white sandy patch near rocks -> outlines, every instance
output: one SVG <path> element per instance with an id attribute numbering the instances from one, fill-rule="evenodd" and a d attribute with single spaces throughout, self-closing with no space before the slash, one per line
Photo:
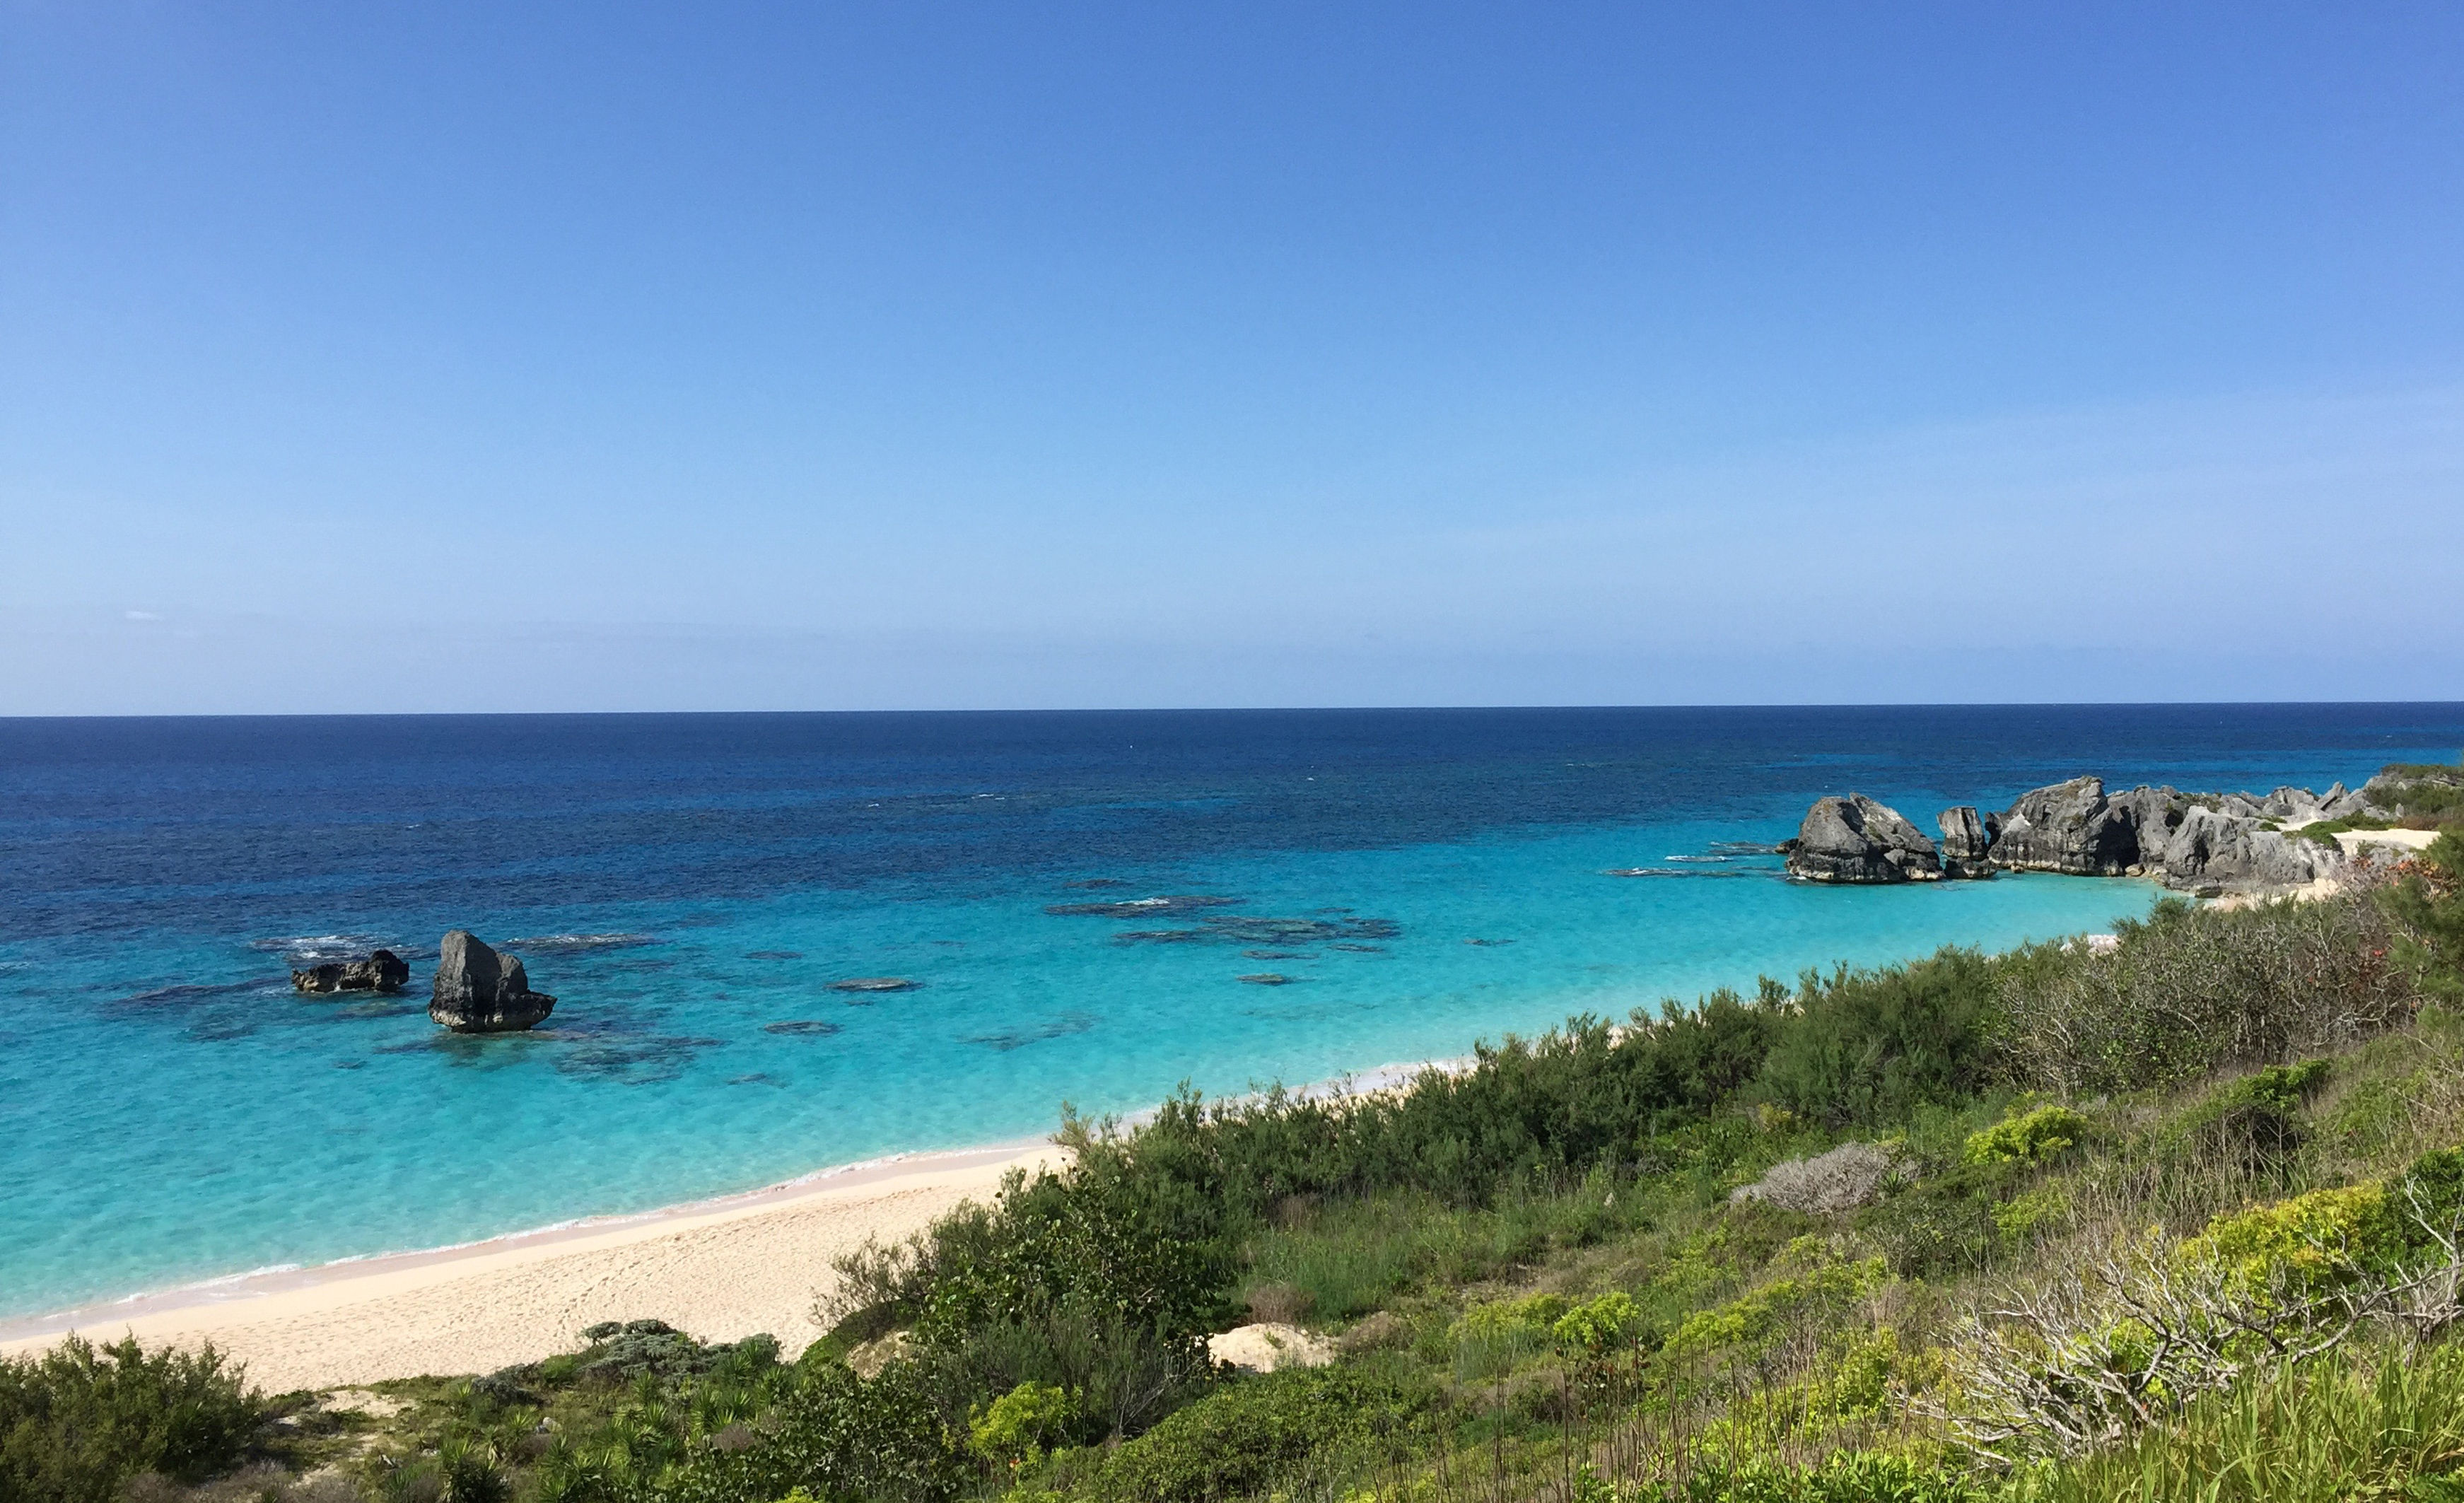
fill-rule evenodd
<path id="1" fill-rule="evenodd" d="M 1208 1337 L 1208 1353 L 1215 1360 L 1248 1371 L 1263 1373 L 1288 1367 L 1317 1367 L 1332 1362 L 1335 1353 L 1331 1343 L 1294 1325 L 1277 1322 L 1263 1322 L 1243 1326 Z"/>

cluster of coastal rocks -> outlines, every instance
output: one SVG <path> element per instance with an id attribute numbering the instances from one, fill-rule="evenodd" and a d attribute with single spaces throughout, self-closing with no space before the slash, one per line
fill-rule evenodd
<path id="1" fill-rule="evenodd" d="M 549 1016 L 558 999 L 531 989 L 522 960 L 497 952 L 468 931 L 456 929 L 443 936 L 429 1011 L 432 1021 L 456 1032 L 498 1032 L 530 1029 Z M 324 963 L 291 972 L 296 990 L 313 993 L 358 991 L 397 992 L 409 982 L 409 965 L 390 950 L 379 948 L 362 961 Z"/>
<path id="2" fill-rule="evenodd" d="M 1780 846 L 1790 875 L 1810 881 L 1864 884 L 1988 877 L 1999 870 L 2149 878 L 2203 895 L 2299 886 L 2334 874 L 2344 859 L 2336 848 L 2287 836 L 2283 828 L 2350 817 L 2387 817 L 2370 799 L 2371 785 L 2349 791 L 2340 783 L 2321 794 L 2284 786 L 2262 798 L 2249 794 L 2193 795 L 2169 786 L 2141 785 L 2110 796 L 2100 777 L 2085 776 L 2028 792 L 1998 814 L 1958 805 L 1939 813 L 1939 843 L 1889 807 L 1859 794 L 1819 799 L 1808 812 L 1796 837 Z"/>

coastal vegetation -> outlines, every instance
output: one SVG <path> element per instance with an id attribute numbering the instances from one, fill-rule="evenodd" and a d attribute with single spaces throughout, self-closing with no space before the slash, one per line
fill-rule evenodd
<path id="1" fill-rule="evenodd" d="M 998 1200 L 847 1260 L 831 1335 L 793 1359 L 765 1337 L 713 1347 L 652 1321 L 591 1329 L 579 1350 L 494 1375 L 372 1384 L 363 1397 L 253 1394 L 214 1357 L 77 1347 L 0 1366 L 0 1491 L 12 1499 L 369 1499 L 376 1503 L 823 1503 L 843 1499 L 1805 1500 L 2464 1498 L 2464 832 L 2453 829 L 2377 887 L 2231 910 L 2169 899 L 2101 945 L 2056 941 L 1992 957 L 1955 948 L 1903 966 L 1827 971 L 1497 1045 L 1396 1091 L 1216 1101 L 1184 1091 L 1138 1125 L 1064 1115 L 1067 1170 L 1010 1180 Z M 1331 1361 L 1243 1375 L 1209 1359 L 1209 1336 L 1266 1320 L 1323 1339 Z"/>

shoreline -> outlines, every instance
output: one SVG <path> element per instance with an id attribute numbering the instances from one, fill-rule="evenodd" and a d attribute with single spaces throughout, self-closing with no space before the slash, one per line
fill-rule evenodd
<path id="1" fill-rule="evenodd" d="M 38 1354 L 73 1334 L 99 1343 L 132 1334 L 150 1346 L 212 1343 L 270 1391 L 325 1388 L 419 1376 L 489 1371 L 574 1348 L 581 1329 L 599 1320 L 657 1316 L 714 1342 L 767 1332 L 792 1356 L 825 1332 L 810 1312 L 834 1276 L 828 1260 L 872 1237 L 897 1242 L 970 1199 L 989 1199 L 1010 1168 L 1059 1167 L 1067 1154 L 1048 1136 L 958 1148 L 906 1152 L 823 1168 L 769 1185 L 633 1212 L 588 1216 L 468 1242 L 247 1271 L 0 1322 L 0 1358 Z M 1386 1064 L 1295 1089 L 1304 1099 L 1400 1090 L 1426 1070 L 1461 1070 L 1470 1056 Z M 1152 1107 L 1119 1119 L 1131 1127 L 1154 1116 Z"/>
<path id="2" fill-rule="evenodd" d="M 573 1348 L 583 1327 L 604 1319 L 663 1318 L 713 1342 L 768 1332 L 794 1353 L 823 1333 L 810 1311 L 833 1278 L 829 1259 L 874 1237 L 895 1242 L 967 1200 L 990 1196 L 1009 1169 L 1057 1165 L 1065 1156 L 1048 1138 L 897 1156 L 829 1168 L 761 1188 L 630 1214 L 589 1218 L 473 1242 L 232 1275 L 0 1323 L 0 1356 L 45 1351 L 72 1333 L 105 1342 L 131 1333 L 150 1346 L 213 1343 L 271 1392 L 495 1369 Z"/>

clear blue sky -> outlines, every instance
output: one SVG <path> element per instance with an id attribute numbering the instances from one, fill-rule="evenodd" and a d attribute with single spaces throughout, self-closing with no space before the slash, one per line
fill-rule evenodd
<path id="1" fill-rule="evenodd" d="M 214 4 L 0 1 L 0 713 L 1317 704 L 2464 697 L 2464 11 L 2452 4 L 1395 6 Z"/>

